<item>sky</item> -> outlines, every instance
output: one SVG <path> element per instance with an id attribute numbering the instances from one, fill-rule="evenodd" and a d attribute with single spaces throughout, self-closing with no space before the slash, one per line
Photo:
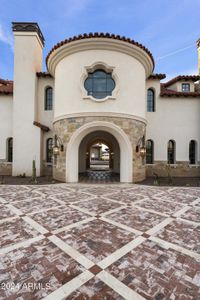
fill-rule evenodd
<path id="1" fill-rule="evenodd" d="M 155 61 L 155 73 L 165 73 L 168 79 L 172 78 L 178 75 L 198 74 L 196 41 L 200 36 L 200 0 L 54 0 L 0 0 L 0 78 L 9 79 L 13 79 L 14 43 L 11 26 L 11 22 L 36 22 L 38 23 L 45 38 L 45 47 L 43 53 L 43 71 L 46 71 L 45 59 L 48 53 L 55 44 L 60 41 L 75 35 L 92 32 L 107 32 L 117 34 L 131 38 L 147 47 L 153 54 Z"/>

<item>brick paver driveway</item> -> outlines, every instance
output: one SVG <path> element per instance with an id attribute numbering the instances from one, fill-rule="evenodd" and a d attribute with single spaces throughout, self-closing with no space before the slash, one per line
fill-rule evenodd
<path id="1" fill-rule="evenodd" d="M 117 184 L 109 185 L 91 185 L 79 184 L 73 185 L 57 184 L 42 186 L 0 186 L 0 299 L 53 299 L 129 299 L 133 300 L 148 299 L 176 299 L 181 300 L 200 299 L 200 188 L 156 187 Z"/>

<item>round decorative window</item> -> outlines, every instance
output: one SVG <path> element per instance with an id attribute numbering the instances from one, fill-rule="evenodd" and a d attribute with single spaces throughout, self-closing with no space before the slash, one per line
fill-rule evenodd
<path id="1" fill-rule="evenodd" d="M 84 83 L 84 86 L 87 91 L 88 95 L 90 95 L 97 99 L 102 99 L 108 96 L 111 96 L 113 91 L 115 87 L 115 82 L 112 77 L 112 74 L 110 73 L 105 72 L 104 70 L 98 69 L 91 73 L 88 73 L 88 76 Z"/>

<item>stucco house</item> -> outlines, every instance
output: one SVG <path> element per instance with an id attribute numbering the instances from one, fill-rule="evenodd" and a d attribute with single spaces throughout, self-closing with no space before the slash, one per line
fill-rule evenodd
<path id="1" fill-rule="evenodd" d="M 46 58 L 47 73 L 42 71 L 42 55 L 44 44 L 44 37 L 37 23 L 28 23 L 14 22 L 13 27 L 14 41 L 14 81 L 0 79 L 0 175 L 11 175 L 16 176 L 24 173 L 30 177 L 32 172 L 32 161 L 36 160 L 37 176 L 53 173 L 55 179 L 66 182 L 77 182 L 80 174 L 84 174 L 88 169 L 89 160 L 88 155 L 90 147 L 98 143 L 103 143 L 110 149 L 110 168 L 113 173 L 118 173 L 122 182 L 139 182 L 156 172 L 160 176 L 167 176 L 166 166 L 169 165 L 173 176 L 193 177 L 200 176 L 200 75 L 187 76 L 181 75 L 164 83 L 159 82 L 165 78 L 165 74 L 153 74 L 155 61 L 152 55 L 146 47 L 130 39 L 116 35 L 99 33 L 82 35 L 64 40 L 53 47 Z M 200 65 L 200 39 L 197 43 Z"/>

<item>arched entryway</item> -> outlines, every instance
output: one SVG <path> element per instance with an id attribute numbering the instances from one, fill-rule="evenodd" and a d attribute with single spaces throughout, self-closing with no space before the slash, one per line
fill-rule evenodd
<path id="1" fill-rule="evenodd" d="M 81 168 L 86 170 L 86 161 L 85 156 L 87 148 L 87 142 L 86 147 L 83 152 L 83 148 L 79 146 L 81 146 L 81 144 L 87 136 L 94 136 L 93 140 L 95 140 L 95 136 L 99 133 L 104 133 L 104 137 L 109 134 L 109 138 L 111 135 L 113 140 L 118 144 L 119 154 L 119 163 L 118 167 L 120 174 L 120 182 L 132 182 L 133 178 L 132 169 L 132 147 L 129 138 L 121 128 L 112 123 L 104 121 L 95 121 L 86 124 L 77 129 L 72 136 L 68 144 L 66 155 L 66 182 L 78 182 L 78 175 Z M 81 149 L 84 154 L 84 158 L 82 161 L 81 155 L 80 157 L 79 149 Z M 81 166 L 81 162 L 83 162 L 84 165 Z M 117 169 L 117 163 L 116 166 Z"/>
<path id="2" fill-rule="evenodd" d="M 120 172 L 120 150 L 119 143 L 113 135 L 108 132 L 104 131 L 93 131 L 84 137 L 81 142 L 79 146 L 79 174 L 81 178 L 86 177 L 101 179 L 110 178 L 118 180 Z"/>

